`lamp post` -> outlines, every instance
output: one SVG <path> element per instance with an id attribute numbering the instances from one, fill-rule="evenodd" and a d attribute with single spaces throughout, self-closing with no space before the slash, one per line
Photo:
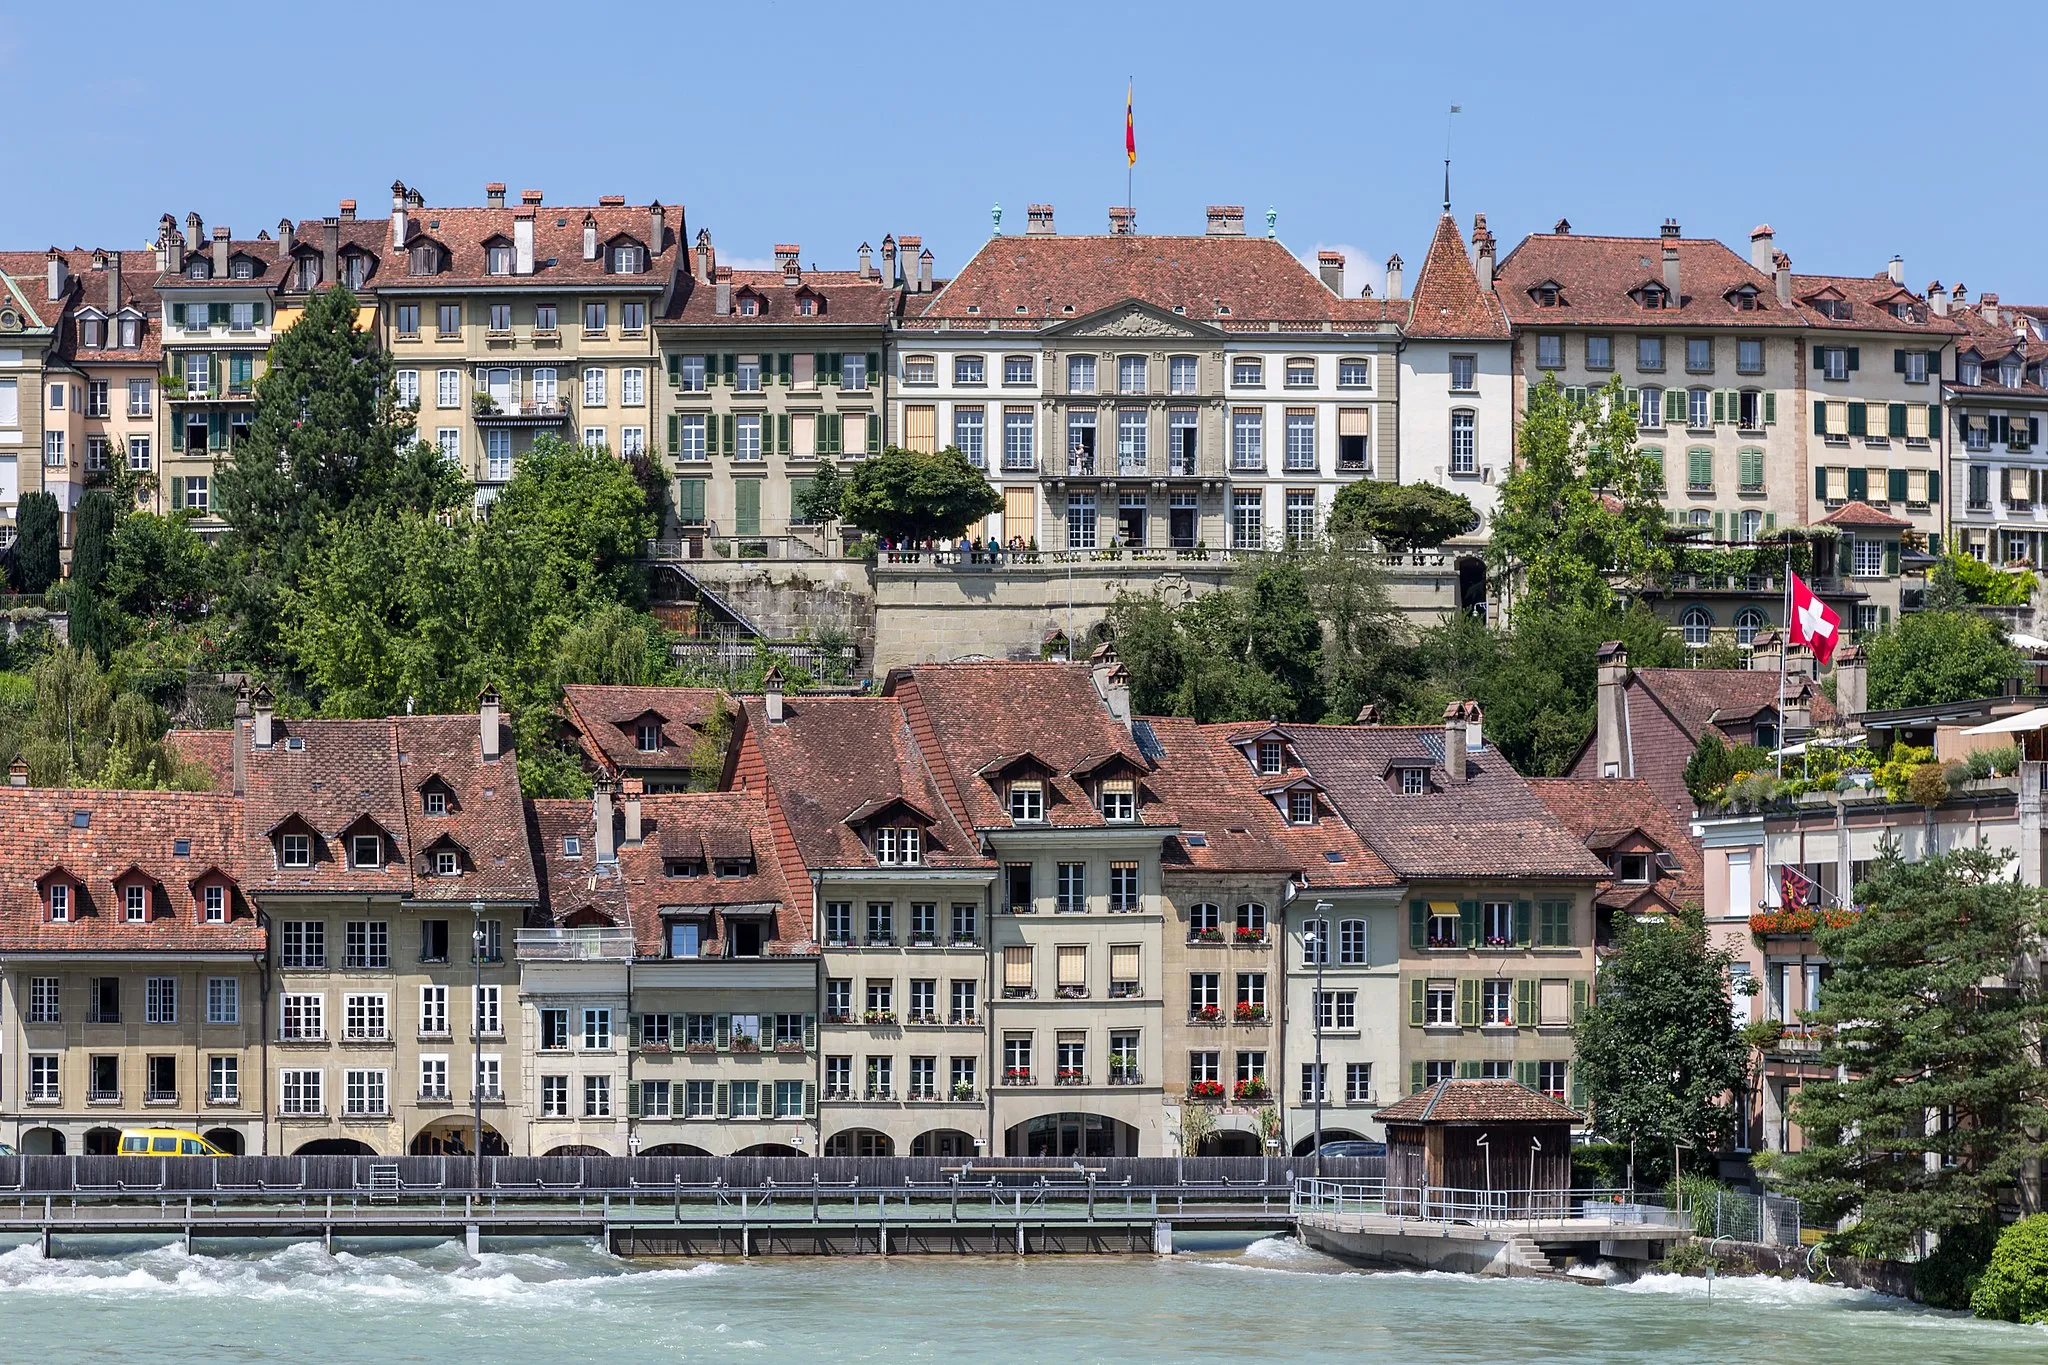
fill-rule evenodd
<path id="1" fill-rule="evenodd" d="M 1313 960 L 1315 965 L 1314 1016 L 1314 1073 L 1315 1083 L 1313 1097 L 1314 1129 L 1314 1146 L 1313 1169 L 1316 1178 L 1321 1179 L 1322 1117 L 1326 1086 L 1322 1046 L 1323 1036 L 1322 1016 L 1323 970 L 1327 954 L 1327 935 L 1328 917 L 1334 910 L 1333 902 L 1318 899 L 1314 907 L 1315 919 Z"/>
<path id="2" fill-rule="evenodd" d="M 482 973 L 485 939 L 482 915 L 484 905 L 480 901 L 472 903 L 473 923 L 472 1068 L 473 1126 L 473 1189 L 481 1190 L 482 1135 L 483 1131 L 483 1074 L 481 1066 L 482 1030 L 481 1005 Z"/>

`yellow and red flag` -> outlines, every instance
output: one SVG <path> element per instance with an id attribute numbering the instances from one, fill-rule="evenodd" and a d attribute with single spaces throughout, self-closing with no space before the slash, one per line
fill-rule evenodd
<path id="1" fill-rule="evenodd" d="M 1127 166 L 1134 166 L 1136 157 L 1132 97 L 1132 87 L 1127 86 L 1126 131 L 1125 139 L 1127 158 Z"/>

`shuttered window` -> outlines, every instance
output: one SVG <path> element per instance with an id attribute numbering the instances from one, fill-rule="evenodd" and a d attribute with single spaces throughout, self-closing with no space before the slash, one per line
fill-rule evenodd
<path id="1" fill-rule="evenodd" d="M 1061 988 L 1084 986 L 1086 979 L 1086 948 L 1080 945 L 1062 945 L 1058 947 L 1057 966 L 1057 983 Z"/>
<path id="2" fill-rule="evenodd" d="M 1031 948 L 1027 945 L 1005 947 L 1004 952 L 1004 984 L 1006 988 L 1016 988 L 1029 989 L 1032 983 L 1032 969 Z"/>
<path id="3" fill-rule="evenodd" d="M 798 413 L 791 416 L 792 454 L 799 458 L 809 458 L 817 455 L 817 413 Z"/>
<path id="4" fill-rule="evenodd" d="M 1035 511 L 1034 490 L 1027 488 L 1005 488 L 1004 493 L 1004 534 L 1006 542 L 1014 542 L 1021 547 L 1029 544 L 1035 537 Z"/>
<path id="5" fill-rule="evenodd" d="M 1837 467 L 1831 467 L 1826 470 L 1826 499 L 1830 501 L 1842 501 L 1848 498 L 1847 470 Z"/>
<path id="6" fill-rule="evenodd" d="M 1928 408 L 1924 405 L 1916 403 L 1905 405 L 1905 418 L 1904 435 L 1909 439 L 1925 439 L 1929 437 Z"/>
<path id="7" fill-rule="evenodd" d="M 1113 945 L 1111 951 L 1111 982 L 1137 982 L 1140 977 L 1140 945 Z"/>
<path id="8" fill-rule="evenodd" d="M 904 444 L 907 449 L 923 452 L 935 451 L 935 407 L 923 405 L 904 407 Z"/>

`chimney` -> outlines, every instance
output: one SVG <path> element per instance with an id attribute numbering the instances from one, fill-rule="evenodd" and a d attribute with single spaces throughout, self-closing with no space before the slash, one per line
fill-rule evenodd
<path id="1" fill-rule="evenodd" d="M 868 243 L 863 240 L 858 249 L 858 273 L 861 278 L 866 279 L 873 278 L 875 272 L 872 262 L 872 249 Z"/>
<path id="2" fill-rule="evenodd" d="M 409 236 L 407 228 L 408 204 L 405 187 L 402 181 L 395 180 L 392 186 L 391 243 L 394 249 L 403 248 Z"/>
<path id="3" fill-rule="evenodd" d="M 790 265 L 799 263 L 800 257 L 800 246 L 796 244 L 788 244 L 775 244 L 774 251 L 775 260 L 778 269 L 783 269 Z"/>
<path id="4" fill-rule="evenodd" d="M 252 694 L 253 728 L 253 748 L 260 750 L 267 750 L 273 747 L 274 733 L 274 700 L 267 688 L 260 687 Z"/>
<path id="5" fill-rule="evenodd" d="M 1670 298 L 1671 306 L 1679 306 L 1683 300 L 1681 285 L 1678 243 L 1680 235 L 1679 224 L 1673 219 L 1666 219 L 1661 229 L 1662 247 L 1662 274 L 1664 286 Z"/>
<path id="6" fill-rule="evenodd" d="M 600 865 L 616 863 L 616 831 L 614 823 L 614 796 L 617 789 L 617 781 L 609 776 L 599 776 L 594 783 L 593 808 L 596 843 L 595 862 Z"/>
<path id="7" fill-rule="evenodd" d="M 919 252 L 918 259 L 918 273 L 917 292 L 926 293 L 931 291 L 934 259 L 932 252 L 927 248 Z"/>
<path id="8" fill-rule="evenodd" d="M 795 287 L 802 283 L 801 268 L 796 260 L 792 259 L 783 263 L 781 269 L 782 273 L 781 282 L 784 287 Z"/>
<path id="9" fill-rule="evenodd" d="M 598 207 L 624 207 L 626 202 L 624 194 L 600 195 L 598 202 Z"/>
<path id="10" fill-rule="evenodd" d="M 1995 292 L 1985 292 L 1980 294 L 1979 305 L 1979 313 L 1987 323 L 1994 327 L 2000 326 L 1999 294 Z"/>
<path id="11" fill-rule="evenodd" d="M 18 756 L 10 763 L 9 774 L 9 786 L 17 788 L 28 787 L 29 781 L 28 766 L 24 758 Z"/>
<path id="12" fill-rule="evenodd" d="M 1244 236 L 1244 209 L 1242 205 L 1209 205 L 1206 210 L 1206 236 Z"/>
<path id="13" fill-rule="evenodd" d="M 696 277 L 700 282 L 708 284 L 712 281 L 715 261 L 715 253 L 709 231 L 705 229 L 700 229 L 695 246 Z"/>
<path id="14" fill-rule="evenodd" d="M 1789 256 L 1782 252 L 1775 252 L 1773 258 L 1773 271 L 1775 291 L 1780 306 L 1789 309 L 1792 305 L 1792 271 Z"/>
<path id="15" fill-rule="evenodd" d="M 535 214 L 532 208 L 523 208 L 516 211 L 513 225 L 514 251 L 514 274 L 519 275 L 532 275 L 535 264 Z"/>
<path id="16" fill-rule="evenodd" d="M 424 208 L 424 198 L 422 192 L 416 186 L 407 188 L 406 199 L 408 208 L 413 211 L 418 211 Z"/>
<path id="17" fill-rule="evenodd" d="M 1136 235 L 1136 214 L 1133 206 L 1112 206 L 1109 211 L 1109 230 L 1111 235 Z"/>
<path id="18" fill-rule="evenodd" d="M 337 218 L 330 217 L 322 220 L 322 281 L 330 284 L 338 279 L 339 222 Z"/>
<path id="19" fill-rule="evenodd" d="M 1561 218 L 1554 223 L 1553 234 L 1561 236 L 1571 236 L 1572 229 L 1568 219 Z"/>
<path id="20" fill-rule="evenodd" d="M 1949 295 L 1938 280 L 1934 280 L 1927 287 L 1926 293 L 1932 313 L 1937 316 L 1946 317 L 1949 312 Z"/>
<path id="21" fill-rule="evenodd" d="M 251 692 L 246 684 L 237 691 L 231 739 L 231 773 L 233 795 L 240 796 L 245 794 L 251 719 Z"/>
<path id="22" fill-rule="evenodd" d="M 1834 659 L 1834 673 L 1836 684 L 1835 704 L 1838 713 L 1847 723 L 1868 709 L 1867 696 L 1867 669 L 1861 646 L 1846 644 L 1837 650 Z"/>
<path id="23" fill-rule="evenodd" d="M 231 230 L 223 225 L 213 228 L 212 239 L 212 267 L 214 279 L 228 279 Z"/>
<path id="24" fill-rule="evenodd" d="M 772 665 L 764 676 L 764 713 L 769 723 L 781 723 L 784 719 L 784 675 L 778 666 Z"/>
<path id="25" fill-rule="evenodd" d="M 1625 688 L 1630 672 L 1625 648 L 1620 641 L 1608 641 L 1600 645 L 1596 654 L 1597 698 L 1596 713 L 1596 744 L 1597 776 L 1604 778 L 1634 777 L 1632 745 Z"/>
<path id="26" fill-rule="evenodd" d="M 594 212 L 586 211 L 582 224 L 582 260 L 593 261 L 598 259 L 598 225 Z"/>
<path id="27" fill-rule="evenodd" d="M 1751 653 L 1748 666 L 1751 671 L 1776 672 L 1780 670 L 1784 646 L 1783 638 L 1776 629 L 1761 630 L 1754 636 L 1750 647 Z"/>
<path id="28" fill-rule="evenodd" d="M 665 209 L 657 199 L 649 204 L 649 238 L 647 247 L 650 257 L 661 254 L 665 250 L 666 238 Z"/>
<path id="29" fill-rule="evenodd" d="M 121 283 L 121 254 L 119 250 L 108 253 L 106 269 L 107 288 L 106 293 L 106 309 L 111 316 L 122 308 Z"/>
<path id="30" fill-rule="evenodd" d="M 296 245 L 294 223 L 288 218 L 284 218 L 278 223 L 277 242 L 277 259 L 281 262 L 288 262 Z"/>
<path id="31" fill-rule="evenodd" d="M 59 250 L 53 246 L 48 251 L 47 278 L 48 300 L 55 301 L 62 299 L 68 287 L 69 279 L 68 262 Z"/>
<path id="32" fill-rule="evenodd" d="M 1098 653 L 1092 669 L 1092 678 L 1096 689 L 1111 717 L 1128 730 L 1132 724 L 1130 693 L 1130 674 L 1111 649 L 1106 648 Z"/>
<path id="33" fill-rule="evenodd" d="M 202 218 L 194 211 L 187 214 L 185 240 L 191 250 L 198 251 L 205 238 Z"/>
<path id="34" fill-rule="evenodd" d="M 1324 250 L 1318 252 L 1318 270 L 1322 283 L 1339 298 L 1344 297 L 1343 282 L 1345 259 L 1341 252 Z"/>
<path id="35" fill-rule="evenodd" d="M 1483 710 L 1478 700 L 1470 700 L 1465 705 L 1465 713 L 1466 745 L 1468 754 L 1477 752 L 1483 749 Z"/>
<path id="36" fill-rule="evenodd" d="M 1893 285 L 1903 287 L 1905 275 L 1902 256 L 1895 253 L 1888 263 L 1886 274 L 1889 280 Z"/>
<path id="37" fill-rule="evenodd" d="M 1467 731 L 1463 714 L 1469 702 L 1452 702 L 1444 710 L 1443 764 L 1448 780 L 1454 784 L 1463 784 L 1467 779 Z"/>
<path id="38" fill-rule="evenodd" d="M 1768 274 L 1772 272 L 1775 253 L 1774 231 L 1769 224 L 1760 224 L 1750 233 L 1750 260 L 1753 268 L 1762 273 Z"/>
<path id="39" fill-rule="evenodd" d="M 500 758 L 502 750 L 501 717 L 501 700 L 499 692 L 493 687 L 487 686 L 479 695 L 479 726 L 480 754 L 484 761 L 495 761 Z"/>
<path id="40" fill-rule="evenodd" d="M 641 798 L 645 787 L 641 778 L 629 777 L 622 781 L 624 824 L 622 846 L 639 846 L 643 841 L 642 810 Z"/>
<path id="41" fill-rule="evenodd" d="M 522 191 L 521 198 L 522 207 L 537 208 L 543 203 L 543 192 L 538 189 L 527 189 Z"/>
<path id="42" fill-rule="evenodd" d="M 1375 703 L 1367 702 L 1362 705 L 1354 718 L 1353 724 L 1367 726 L 1380 724 L 1379 710 Z"/>
<path id="43" fill-rule="evenodd" d="M 902 278 L 897 268 L 897 246 L 893 233 L 884 237 L 881 244 L 882 263 L 881 268 L 883 282 L 893 287 L 902 284 Z"/>
<path id="44" fill-rule="evenodd" d="M 339 207 L 339 216 L 344 221 L 354 221 L 356 217 L 357 201 L 351 197 L 340 200 Z"/>
<path id="45" fill-rule="evenodd" d="M 1403 290 L 1403 260 L 1396 254 L 1389 258 L 1386 264 L 1386 275 L 1385 279 L 1386 297 L 1391 300 L 1398 300 L 1404 297 Z"/>
<path id="46" fill-rule="evenodd" d="M 161 273 L 177 269 L 171 262 L 171 241 L 175 234 L 175 221 L 169 213 L 160 216 L 158 232 L 154 246 L 157 270 Z"/>
<path id="47" fill-rule="evenodd" d="M 917 287 L 914 275 L 916 268 L 918 255 L 922 245 L 921 235 L 903 235 L 898 242 L 898 261 L 902 276 L 902 281 L 908 289 L 915 291 Z"/>
<path id="48" fill-rule="evenodd" d="M 732 315 L 732 296 L 731 267 L 719 267 L 715 270 L 714 299 L 713 310 L 715 316 L 723 317 Z"/>
<path id="49" fill-rule="evenodd" d="M 1041 204 L 1027 205 L 1027 235 L 1056 235 L 1056 230 L 1053 204 Z"/>
<path id="50" fill-rule="evenodd" d="M 1474 237 L 1475 241 L 1476 273 L 1479 286 L 1482 292 L 1492 293 L 1494 287 L 1495 243 L 1493 235 L 1486 226 L 1484 213 L 1475 215 Z"/>
<path id="51" fill-rule="evenodd" d="M 486 187 L 487 208 L 501 209 L 506 206 L 506 185 L 501 182 L 490 182 Z"/>

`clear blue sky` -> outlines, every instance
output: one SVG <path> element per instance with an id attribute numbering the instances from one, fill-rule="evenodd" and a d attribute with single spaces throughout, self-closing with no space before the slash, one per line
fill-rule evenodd
<path id="1" fill-rule="evenodd" d="M 1140 230 L 1201 232 L 1205 203 L 1244 203 L 1252 231 L 1274 207 L 1281 238 L 1298 253 L 1347 249 L 1352 292 L 1398 250 L 1413 277 L 1438 212 L 1447 107 L 1455 102 L 1454 210 L 1483 210 L 1504 247 L 1567 216 L 1580 232 L 1653 234 L 1666 216 L 1745 251 L 1750 227 L 1768 220 L 1801 272 L 1875 273 L 1897 251 L 1916 290 L 1933 278 L 2048 304 L 2048 261 L 2034 243 L 2044 201 L 2034 103 L 2023 78 L 1978 86 L 1973 71 L 2017 72 L 2048 36 L 2048 20 L 2031 7 L 1733 5 L 1624 8 L 1426 3 L 1379 7 L 1220 4 L 828 5 L 779 0 L 723 6 L 406 3 L 394 8 L 286 2 L 185 11 L 119 1 L 0 8 L 0 70 L 7 71 L 9 172 L 0 194 L 0 248 L 143 244 L 165 210 L 250 234 L 282 218 L 330 214 L 343 196 L 381 216 L 394 176 L 421 188 L 430 205 L 479 203 L 487 180 L 544 189 L 549 203 L 591 203 L 603 193 L 682 204 L 729 260 L 765 260 L 778 240 L 800 242 L 807 264 L 848 268 L 860 241 L 920 233 L 946 275 L 988 236 L 991 204 L 1021 233 L 1027 202 L 1052 201 L 1064 230 L 1100 231 L 1124 195 L 1123 110 L 1126 77 L 1135 78 Z"/>

